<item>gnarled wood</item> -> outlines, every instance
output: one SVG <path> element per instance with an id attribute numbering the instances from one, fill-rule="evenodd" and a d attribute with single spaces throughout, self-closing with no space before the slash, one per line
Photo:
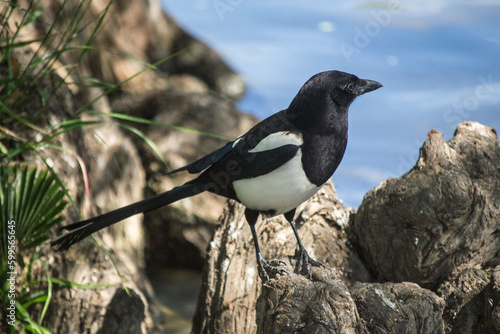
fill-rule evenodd
<path id="1" fill-rule="evenodd" d="M 309 254 L 317 260 L 335 269 L 313 268 L 313 281 L 294 274 L 289 257 L 295 253 L 296 242 L 291 228 L 284 218 L 278 217 L 261 221 L 256 225 L 263 256 L 267 259 L 280 259 L 287 264 L 281 265 L 289 274 L 273 278 L 263 287 L 256 269 L 255 251 L 250 230 L 244 218 L 244 207 L 229 201 L 222 218 L 221 227 L 216 232 L 208 250 L 207 260 L 198 307 L 193 323 L 193 333 L 273 333 L 315 330 L 326 333 L 361 333 L 362 329 L 355 306 L 342 279 L 354 274 L 348 270 L 351 252 L 348 246 L 343 240 L 350 213 L 336 197 L 333 186 L 330 181 L 318 194 L 297 211 L 296 222 L 303 243 Z"/>

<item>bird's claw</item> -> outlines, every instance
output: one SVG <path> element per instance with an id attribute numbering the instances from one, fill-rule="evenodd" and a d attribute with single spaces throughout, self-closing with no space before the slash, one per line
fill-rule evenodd
<path id="1" fill-rule="evenodd" d="M 269 274 L 270 274 L 274 277 L 279 274 L 282 275 L 287 274 L 289 273 L 285 270 L 277 267 L 279 265 L 285 265 L 285 262 L 278 260 L 276 260 L 270 261 L 274 263 L 272 264 L 269 262 L 262 258 L 258 262 L 258 269 L 259 275 L 263 281 L 264 283 L 270 280 Z"/>
<path id="2" fill-rule="evenodd" d="M 295 268 L 295 273 L 299 275 L 304 274 L 308 279 L 312 279 L 311 270 L 310 266 L 325 268 L 325 265 L 318 261 L 317 261 L 310 257 L 305 249 L 301 247 L 297 248 L 294 256 L 297 262 Z"/>

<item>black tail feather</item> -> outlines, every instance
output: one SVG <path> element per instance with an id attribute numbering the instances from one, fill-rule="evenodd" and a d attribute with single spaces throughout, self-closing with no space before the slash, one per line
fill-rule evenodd
<path id="1" fill-rule="evenodd" d="M 192 183 L 188 183 L 171 190 L 132 204 L 90 219 L 78 222 L 62 227 L 61 230 L 66 230 L 71 232 L 57 237 L 51 241 L 51 246 L 57 250 L 65 250 L 93 233 L 136 214 L 143 213 L 162 207 L 184 198 L 193 196 L 204 191 L 203 185 Z"/>

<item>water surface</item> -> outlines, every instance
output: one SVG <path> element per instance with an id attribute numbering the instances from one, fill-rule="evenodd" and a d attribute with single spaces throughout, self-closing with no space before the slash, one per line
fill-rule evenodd
<path id="1" fill-rule="evenodd" d="M 381 82 L 385 87 L 356 99 L 350 110 L 349 142 L 345 156 L 333 179 L 340 198 L 349 206 L 357 208 L 366 192 L 389 177 L 396 177 L 408 171 L 416 162 L 419 148 L 432 128 L 441 131 L 447 140 L 451 138 L 456 127 L 461 121 L 472 120 L 500 129 L 500 1 L 494 1 L 352 1 L 337 2 L 322 0 L 309 1 L 287 0 L 250 1 L 246 0 L 222 0 L 172 1 L 163 0 L 164 7 L 184 28 L 216 49 L 233 68 L 244 76 L 249 89 L 239 107 L 262 118 L 287 107 L 303 83 L 315 73 L 326 70 L 337 69 Z"/>

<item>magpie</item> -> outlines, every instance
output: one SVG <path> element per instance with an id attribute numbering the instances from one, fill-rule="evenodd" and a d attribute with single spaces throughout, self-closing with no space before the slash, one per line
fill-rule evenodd
<path id="1" fill-rule="evenodd" d="M 55 250 L 64 250 L 93 233 L 133 215 L 148 212 L 179 200 L 207 191 L 239 202 L 245 206 L 245 217 L 250 227 L 256 252 L 258 272 L 263 282 L 269 279 L 268 272 L 279 273 L 284 272 L 265 260 L 261 254 L 255 227 L 259 214 L 268 217 L 282 214 L 291 225 L 297 241 L 297 261 L 295 272 L 310 277 L 310 265 L 319 266 L 323 265 L 310 257 L 301 242 L 294 223 L 294 216 L 297 207 L 314 195 L 333 174 L 342 160 L 346 148 L 348 135 L 348 108 L 356 97 L 382 87 L 378 81 L 360 79 L 354 75 L 338 71 L 325 71 L 312 76 L 302 87 L 287 108 L 263 120 L 237 139 L 228 143 L 215 151 L 186 166 L 173 170 L 169 174 L 185 171 L 191 174 L 199 174 L 196 178 L 168 191 L 90 219 L 74 223 L 60 228 L 70 232 L 52 239 L 51 244 Z"/>

